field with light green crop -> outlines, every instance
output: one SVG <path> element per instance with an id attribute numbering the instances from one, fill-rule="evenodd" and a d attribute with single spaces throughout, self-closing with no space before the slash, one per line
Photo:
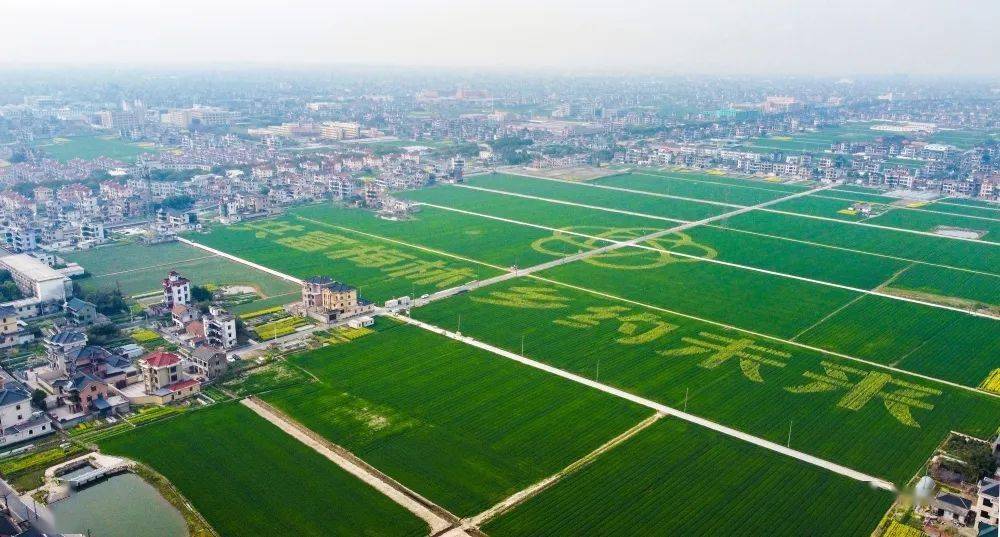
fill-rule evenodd
<path id="1" fill-rule="evenodd" d="M 672 256 L 668 252 L 643 250 L 638 248 L 621 248 L 608 254 L 591 257 L 579 262 L 560 266 L 543 271 L 541 276 L 661 307 L 781 337 L 790 337 L 819 321 L 828 313 L 855 298 L 856 292 L 724 265 L 701 262 L 695 259 Z M 681 237 L 672 240 L 687 240 Z"/>
<path id="2" fill-rule="evenodd" d="M 319 378 L 319 382 L 263 395 L 265 399 L 317 433 L 346 448 L 385 473 L 460 516 L 473 515 L 521 489 L 561 469 L 652 414 L 647 409 L 413 326 L 395 325 L 347 344 L 328 347 L 294 357 L 292 362 Z"/>
<path id="3" fill-rule="evenodd" d="M 717 204 L 676 199 L 667 197 L 602 188 L 586 183 L 581 184 L 530 178 L 506 174 L 491 174 L 469 178 L 468 185 L 559 200 L 611 208 L 688 221 L 697 220 L 725 212 L 732 209 Z"/>
<path id="4" fill-rule="evenodd" d="M 649 231 L 666 228 L 676 225 L 679 221 L 653 215 L 645 216 L 629 214 L 601 208 L 593 209 L 577 206 L 514 196 L 508 194 L 478 190 L 471 188 L 449 185 L 443 185 L 435 188 L 402 193 L 402 197 L 412 200 L 437 206 L 460 210 L 542 226 L 562 228 L 568 226 L 599 226 L 605 228 L 653 228 Z M 548 236 L 544 231 L 537 236 Z"/>
<path id="5" fill-rule="evenodd" d="M 915 233 L 956 221 L 995 222 L 988 208 L 954 203 L 942 214 L 899 207 L 863 226 L 849 221 L 862 217 L 839 213 L 856 201 L 893 202 L 876 191 L 847 186 L 682 230 L 413 308 L 415 318 L 691 414 L 903 486 L 917 474 L 939 443 L 953 430 L 986 439 L 1000 427 L 1000 399 L 974 389 L 1000 367 L 1000 339 L 992 313 L 1000 300 L 1000 255 L 996 245 Z M 374 333 L 287 358 L 301 375 L 262 396 L 289 416 L 461 518 L 475 514 L 559 471 L 651 414 L 648 408 L 438 334 L 381 319 Z M 422 205 L 409 218 L 385 221 L 364 210 L 325 205 L 294 208 L 283 217 L 214 228 L 191 239 L 300 278 L 324 273 L 359 288 L 372 301 L 451 288 L 504 273 L 511 264 L 528 267 L 798 192 L 810 187 L 709 174 L 661 170 L 618 175 L 580 184 L 504 174 L 475 175 L 466 183 L 397 193 Z M 893 498 L 836 474 L 667 417 L 484 528 L 490 534 L 715 534 L 739 524 L 750 533 L 868 534 Z M 275 334 L 295 327 L 271 318 Z"/>
<path id="6" fill-rule="evenodd" d="M 952 297 L 959 300 L 956 306 L 967 307 L 984 306 L 988 308 L 1000 308 L 1000 275 L 993 275 L 986 273 L 977 273 L 944 269 L 927 265 L 913 264 L 891 282 L 890 288 L 899 289 L 916 292 L 915 296 L 935 300 L 944 300 L 947 304 Z"/>
<path id="7" fill-rule="evenodd" d="M 378 302 L 397 296 L 428 293 L 499 273 L 497 269 L 362 234 L 340 227 L 290 216 L 277 219 L 259 220 L 214 229 L 208 233 L 188 234 L 189 239 L 302 279 L 318 275 L 326 275 L 356 287 L 363 298 Z"/>
<path id="8" fill-rule="evenodd" d="M 1000 249 L 992 245 L 885 229 L 758 211 L 753 211 L 725 220 L 725 225 L 733 228 L 850 249 L 961 268 L 997 273 L 1000 266 Z"/>
<path id="9" fill-rule="evenodd" d="M 125 296 L 136 295 L 158 290 L 162 281 L 170 270 L 176 270 L 192 281 L 193 285 L 212 285 L 216 286 L 237 285 L 254 287 L 263 300 L 269 300 L 284 304 L 295 300 L 299 287 L 295 284 L 247 266 L 178 242 L 148 246 L 136 244 L 104 246 L 85 251 L 69 252 L 61 255 L 70 261 L 79 263 L 90 276 L 78 280 L 84 290 L 119 288 Z M 250 303 L 258 304 L 260 300 Z"/>
<path id="10" fill-rule="evenodd" d="M 743 188 L 765 192 L 782 193 L 789 194 L 807 190 L 808 186 L 799 184 L 776 182 L 754 177 L 728 176 L 723 173 L 712 171 L 704 172 L 678 168 L 670 169 L 635 168 L 632 173 L 641 176 L 653 176 L 667 178 L 676 181 L 694 182 L 728 186 L 734 188 Z"/>
<path id="11" fill-rule="evenodd" d="M 350 236 L 363 236 L 368 233 L 369 238 L 401 242 L 448 253 L 501 267 L 509 267 L 516 259 L 522 264 L 536 264 L 552 259 L 529 247 L 532 242 L 547 235 L 546 231 L 430 207 L 423 207 L 406 220 L 390 220 L 378 218 L 368 211 L 318 205 L 292 210 L 292 216 L 300 223 L 321 228 L 334 233 L 353 232 Z M 507 200 L 509 204 L 518 200 Z"/>
<path id="12" fill-rule="evenodd" d="M 686 174 L 636 171 L 631 173 L 598 179 L 590 183 L 596 184 L 699 199 L 739 205 L 752 205 L 784 196 L 805 188 L 800 186 L 797 190 L 791 190 L 785 185 L 774 185 L 758 181 L 744 180 L 740 183 L 718 181 L 719 176 L 702 174 L 693 179 Z"/>
<path id="13" fill-rule="evenodd" d="M 992 434 L 1000 424 L 1000 400 L 927 380 L 673 314 L 531 278 L 521 278 L 413 310 L 414 317 L 453 331 L 460 315 L 462 333 L 513 352 L 523 352 L 526 356 L 692 413 L 784 445 L 792 425 L 791 447 L 901 483 L 909 479 L 950 429 L 982 437 Z"/>
<path id="14" fill-rule="evenodd" d="M 975 205 L 967 203 L 958 203 L 960 202 L 977 201 L 975 200 L 969 200 L 949 198 L 945 198 L 933 202 L 922 207 L 922 208 L 939 212 L 944 212 L 967 216 L 984 217 L 994 219 L 1000 219 L 1000 203 L 983 201 L 981 205 Z"/>
<path id="15" fill-rule="evenodd" d="M 100 441 L 101 452 L 132 458 L 145 463 L 169 479 L 222 536 L 271 535 L 323 536 L 334 535 L 425 535 L 428 529 L 425 523 L 391 500 L 243 406 L 234 402 L 192 412 L 155 423 Z"/>
<path id="16" fill-rule="evenodd" d="M 985 234 L 981 236 L 981 240 L 988 241 L 1000 245 L 1000 212 L 992 217 L 983 217 L 967 216 L 956 214 L 942 214 L 933 212 L 914 210 L 896 209 L 867 221 L 873 224 L 923 231 L 931 231 L 944 227 L 973 230 Z M 930 209 L 935 210 L 932 205 Z"/>
<path id="17" fill-rule="evenodd" d="M 588 466 L 487 525 L 484 530 L 492 536 L 631 535 L 720 535 L 731 534 L 762 535 L 869 535 L 893 500 L 893 495 L 721 435 L 667 417 Z"/>
<path id="18" fill-rule="evenodd" d="M 74 159 L 92 160 L 102 156 L 109 158 L 126 162 L 133 162 L 138 155 L 145 153 L 156 152 L 151 148 L 143 147 L 135 143 L 126 141 L 112 136 L 77 136 L 79 137 L 49 139 L 40 142 L 35 146 L 41 149 L 51 158 L 64 162 Z"/>
<path id="19" fill-rule="evenodd" d="M 1000 368 L 1000 339 L 997 335 L 997 320 L 875 296 L 865 296 L 835 313 L 818 325 L 798 335 L 796 341 L 903 369 L 970 386 L 977 386 L 993 369 Z"/>

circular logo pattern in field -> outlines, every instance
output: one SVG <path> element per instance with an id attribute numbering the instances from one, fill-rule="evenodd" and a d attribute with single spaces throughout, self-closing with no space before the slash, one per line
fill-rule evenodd
<path id="1" fill-rule="evenodd" d="M 688 234 L 676 232 L 641 243 L 656 249 L 634 248 L 618 248 L 584 258 L 584 262 L 601 267 L 632 270 L 652 269 L 674 263 L 698 262 L 702 258 L 712 259 L 718 256 L 717 251 L 711 247 L 694 242 Z M 552 236 L 544 237 L 533 242 L 531 247 L 539 252 L 559 257 L 597 249 L 614 243 L 608 241 L 628 241 L 657 232 L 658 228 L 637 227 L 633 228 L 612 228 L 601 226 L 574 226 L 555 231 Z M 684 256 L 676 255 L 671 251 L 688 254 Z"/>

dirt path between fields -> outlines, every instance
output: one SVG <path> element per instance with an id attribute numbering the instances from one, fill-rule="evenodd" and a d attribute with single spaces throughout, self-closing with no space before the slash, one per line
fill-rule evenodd
<path id="1" fill-rule="evenodd" d="M 580 459 L 576 460 L 560 471 L 512 495 L 490 508 L 475 516 L 463 519 L 461 528 L 466 529 L 472 529 L 477 528 L 502 515 L 554 485 L 564 478 L 578 471 L 591 463 L 603 454 L 613 449 L 663 418 L 665 414 L 657 412 L 600 446 Z"/>
<path id="2" fill-rule="evenodd" d="M 453 531 L 460 523 L 460 519 L 443 508 L 424 498 L 365 462 L 342 447 L 328 441 L 258 398 L 251 396 L 241 401 L 241 403 L 288 434 L 306 445 L 362 481 L 371 486 L 429 524 L 431 535 L 475 536 L 479 532 Z"/>

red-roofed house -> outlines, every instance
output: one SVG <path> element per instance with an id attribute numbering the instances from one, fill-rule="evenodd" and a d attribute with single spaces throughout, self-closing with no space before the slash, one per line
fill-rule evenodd
<path id="1" fill-rule="evenodd" d="M 200 392 L 200 382 L 193 379 L 187 379 L 183 376 L 180 356 L 174 353 L 160 350 L 148 355 L 138 361 L 139 367 L 143 374 L 145 392 L 148 397 L 148 401 L 157 404 L 164 404 L 186 398 L 195 395 Z"/>

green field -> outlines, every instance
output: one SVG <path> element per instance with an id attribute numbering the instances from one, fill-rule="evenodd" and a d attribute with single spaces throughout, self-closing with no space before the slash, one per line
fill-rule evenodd
<path id="1" fill-rule="evenodd" d="M 743 269 L 670 256 L 666 253 L 641 250 L 637 248 L 622 248 L 606 256 L 591 257 L 576 263 L 559 266 L 542 272 L 541 276 L 634 300 L 772 335 L 788 338 L 820 320 L 827 314 L 856 297 L 855 292 Z"/>
<path id="2" fill-rule="evenodd" d="M 785 193 L 789 194 L 807 190 L 808 186 L 804 185 L 769 181 L 754 177 L 728 176 L 720 173 L 704 172 L 681 169 L 656 169 L 638 168 L 632 172 L 633 175 L 646 176 L 655 176 L 670 179 L 677 181 L 697 182 L 769 192 Z"/>
<path id="3" fill-rule="evenodd" d="M 970 386 L 976 386 L 993 370 L 1000 367 L 1000 338 L 996 337 L 998 320 L 971 316 L 961 313 L 875 296 L 865 296 L 836 313 L 821 324 L 799 335 L 797 341 L 903 369 Z"/>
<path id="4" fill-rule="evenodd" d="M 698 220 L 725 212 L 731 208 L 708 203 L 701 203 L 639 193 L 624 192 L 591 186 L 530 178 L 505 174 L 492 174 L 473 177 L 468 180 L 469 185 L 480 187 L 559 200 L 611 208 L 688 221 Z"/>
<path id="5" fill-rule="evenodd" d="M 996 320 L 979 318 L 962 313 L 882 297 L 861 295 L 857 292 L 714 264 L 653 260 L 654 253 L 631 249 L 619 249 L 609 258 L 596 257 L 543 271 L 540 276 L 784 339 L 792 338 L 827 350 L 881 363 L 898 364 L 904 369 L 975 387 L 989 371 L 1000 366 L 1000 354 L 993 345 L 984 345 L 979 333 L 1000 343 L 993 335 Z M 647 262 L 643 269 L 628 271 L 628 277 L 623 277 L 623 262 L 636 263 L 641 259 Z"/>
<path id="6" fill-rule="evenodd" d="M 742 180 L 743 184 L 717 181 L 720 176 L 700 175 L 695 179 L 688 177 L 695 174 L 666 174 L 662 172 L 633 172 L 633 173 L 602 178 L 590 183 L 700 199 L 740 205 L 752 205 L 784 196 L 794 192 L 783 185 L 773 185 L 766 183 Z"/>
<path id="7" fill-rule="evenodd" d="M 965 216 L 956 214 L 940 214 L 923 211 L 899 209 L 890 211 L 867 221 L 873 224 L 923 231 L 933 231 L 939 227 L 951 227 L 986 232 L 980 239 L 1000 245 L 1000 215 L 994 215 L 994 218 Z"/>
<path id="8" fill-rule="evenodd" d="M 45 140 L 35 145 L 50 157 L 61 162 L 66 162 L 73 159 L 92 160 L 102 156 L 125 162 L 133 162 L 139 154 L 155 152 L 154 149 L 142 147 L 135 143 L 126 141 L 116 137 L 104 136 L 79 136 L 77 137 Z"/>
<path id="9" fill-rule="evenodd" d="M 776 442 L 786 443 L 789 425 L 793 421 L 792 447 L 901 483 L 910 479 L 950 429 L 986 438 L 1000 426 L 1000 399 L 847 360 L 649 308 L 602 297 L 531 278 L 522 278 L 415 309 L 413 313 L 417 318 L 453 331 L 461 314 L 461 332 L 519 354 L 523 335 L 526 356 L 678 408 L 686 406 L 689 412 Z M 826 386 L 816 391 L 802 390 L 829 369 L 862 386 L 879 379 L 884 389 L 868 399 L 852 399 L 855 388 Z M 906 410 L 892 402 L 895 394 L 910 388 L 914 406 Z M 743 344 L 743 358 L 721 348 Z M 751 308 L 735 308 L 766 317 L 772 312 Z M 988 332 L 977 341 L 991 337 Z"/>
<path id="10" fill-rule="evenodd" d="M 1000 219 L 1000 206 L 995 203 L 990 206 L 986 205 L 982 206 L 978 206 L 961 203 L 955 203 L 955 200 L 950 198 L 936 201 L 921 208 L 938 212 L 944 212 L 962 215 L 988 218 L 997 220 Z"/>
<path id="11" fill-rule="evenodd" d="M 676 225 L 677 221 L 658 217 L 647 217 L 625 214 L 611 210 L 601 210 L 520 197 L 446 185 L 428 189 L 403 193 L 403 197 L 425 203 L 543 226 L 559 228 L 574 226 L 613 228 L 654 228 L 649 231 L 666 228 Z M 544 231 L 535 234 L 535 239 L 549 235 Z M 479 217 L 471 216 L 470 220 L 474 220 Z M 503 241 L 496 246 L 503 246 Z"/>
<path id="12" fill-rule="evenodd" d="M 739 232 L 723 222 L 719 225 L 702 226 L 684 232 L 696 243 L 707 247 L 700 251 L 691 249 L 689 244 L 672 240 L 657 241 L 659 247 L 696 255 L 703 255 L 733 263 L 867 289 L 875 288 L 912 263 L 906 260 L 823 246 Z M 451 186 L 443 186 L 407 193 L 408 198 L 428 203 L 541 226 L 567 230 L 560 253 L 571 253 L 603 244 L 610 240 L 622 240 L 674 225 L 663 220 L 521 198 Z M 926 267 L 920 273 L 940 280 L 953 281 L 975 276 L 989 280 L 990 277 L 938 267 Z M 543 238 L 532 243 L 535 248 L 545 251 L 556 251 L 550 239 Z M 847 207 L 849 203 L 815 198 L 820 204 L 831 203 Z M 952 286 L 951 296 L 963 296 L 959 287 Z M 577 233 L 598 238 L 570 237 L 568 233 Z M 908 276 L 909 280 L 919 283 L 920 277 Z M 455 246 L 445 245 L 443 249 L 456 250 Z"/>
<path id="13" fill-rule="evenodd" d="M 128 457 L 143 462 L 168 478 L 222 536 L 269 535 L 326 536 L 333 535 L 425 535 L 428 529 L 425 523 L 386 497 L 246 408 L 236 403 L 218 405 L 133 430 L 100 442 L 101 452 Z"/>
<path id="14" fill-rule="evenodd" d="M 967 302 L 1000 309 L 1000 276 L 943 269 L 926 265 L 914 264 L 893 280 L 889 287 L 893 288 L 917 292 L 919 297 L 949 303 L 951 298 L 957 298 L 960 302 L 953 304 L 959 307 L 968 307 L 974 305 Z"/>
<path id="15" fill-rule="evenodd" d="M 361 234 L 351 230 L 293 216 L 214 228 L 210 233 L 188 234 L 192 240 L 296 277 L 307 278 L 317 275 L 327 275 L 356 287 L 364 298 L 378 302 L 397 296 L 428 293 L 499 273 L 496 269 Z"/>
<path id="16" fill-rule="evenodd" d="M 485 532 L 492 536 L 631 535 L 869 535 L 893 500 L 893 495 L 793 460 L 667 417 L 568 478 L 484 527 Z"/>
<path id="17" fill-rule="evenodd" d="M 542 254 L 530 247 L 531 243 L 547 235 L 546 231 L 521 227 L 509 223 L 484 219 L 480 217 L 427 207 L 423 207 L 409 219 L 396 221 L 378 218 L 368 211 L 324 206 L 312 206 L 292 211 L 292 215 L 307 224 L 314 224 L 334 232 L 349 230 L 416 245 L 507 268 L 516 261 L 524 265 L 535 264 L 550 260 L 551 256 Z"/>
<path id="18" fill-rule="evenodd" d="M 397 480 L 460 516 L 474 515 L 506 497 L 559 470 L 649 416 L 653 412 L 618 398 L 512 362 L 456 341 L 410 326 L 396 325 L 344 345 L 328 347 L 294 357 L 291 361 L 319 378 L 318 383 L 267 393 L 265 399 L 317 433 L 344 447 Z"/>
<path id="19" fill-rule="evenodd" d="M 760 211 L 753 211 L 724 220 L 727 227 L 817 243 L 844 248 L 961 268 L 983 271 L 1000 275 L 1000 249 L 991 245 L 884 229 L 814 219 Z"/>
<path id="20" fill-rule="evenodd" d="M 176 242 L 149 246 L 134 244 L 104 246 L 89 250 L 70 252 L 62 255 L 69 261 L 77 262 L 89 273 L 89 277 L 78 280 L 82 288 L 86 291 L 119 287 L 124 295 L 136 295 L 158 290 L 162 280 L 170 270 L 176 270 L 189 279 L 196 285 L 241 285 L 254 287 L 263 298 L 241 307 L 259 308 L 271 303 L 283 304 L 296 300 L 299 287 L 293 283 L 191 246 Z"/>

